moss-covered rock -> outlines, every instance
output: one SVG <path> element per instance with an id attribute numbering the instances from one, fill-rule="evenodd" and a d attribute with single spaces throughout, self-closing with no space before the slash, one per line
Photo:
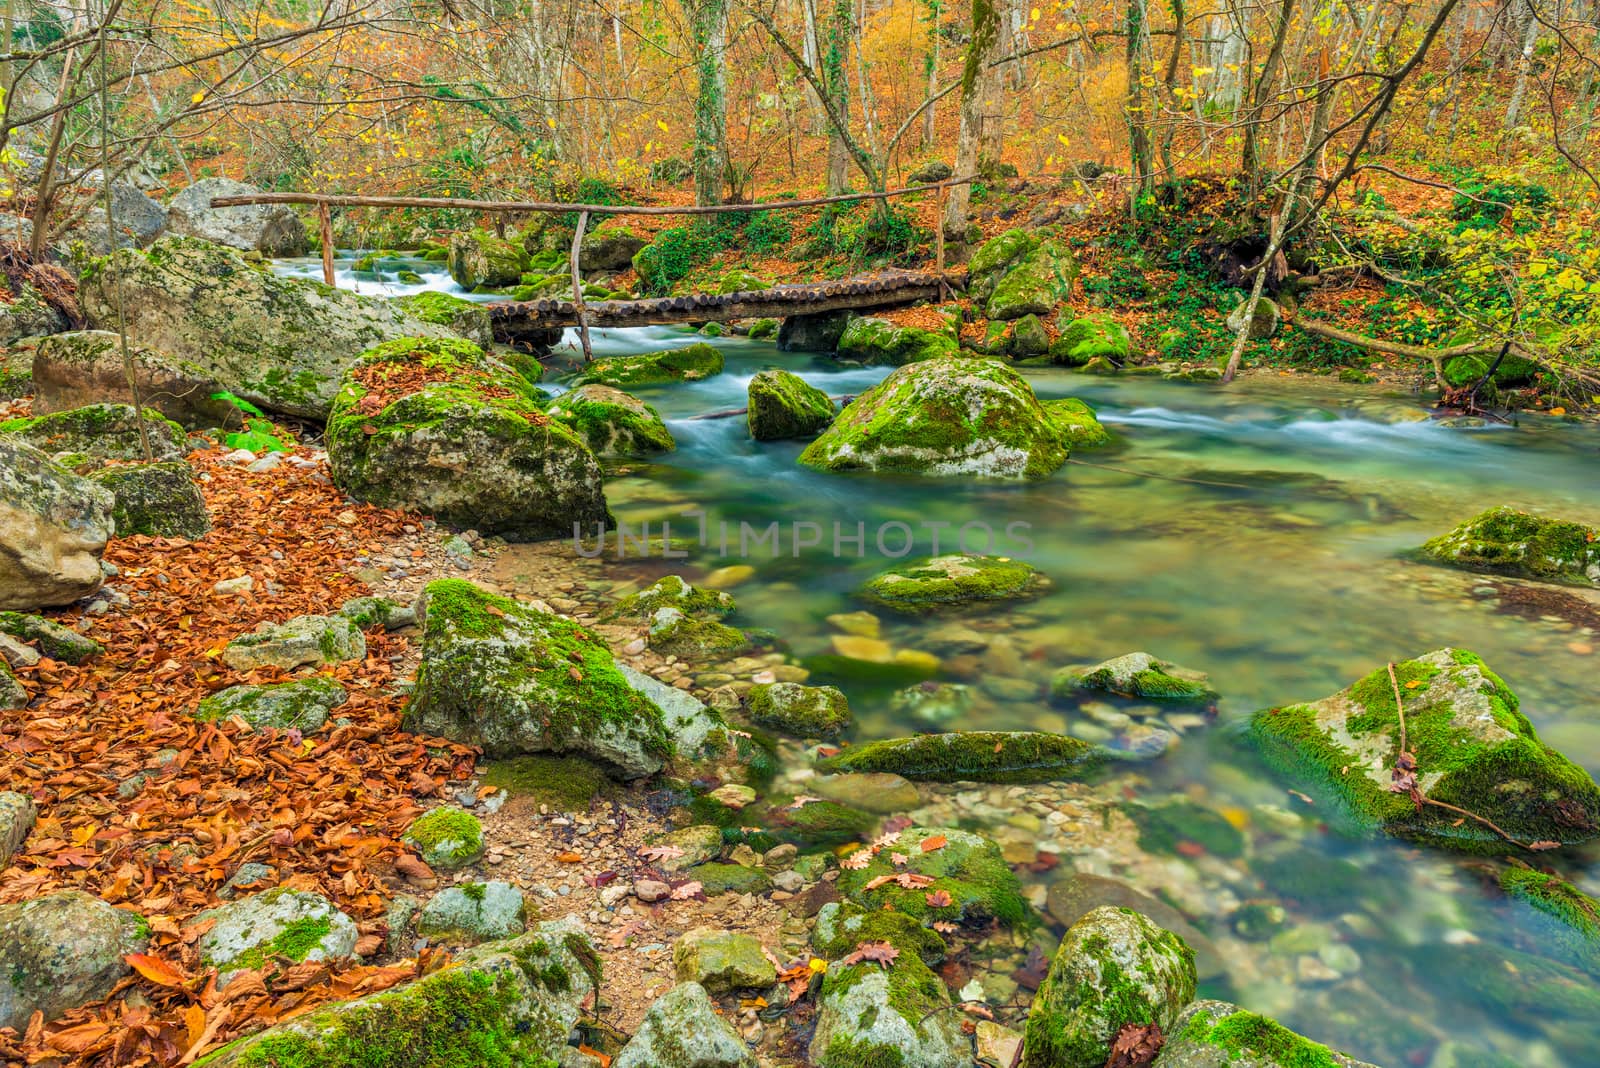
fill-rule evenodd
<path id="1" fill-rule="evenodd" d="M 466 1065 L 554 1065 L 580 1015 L 580 1006 L 599 982 L 599 957 L 586 934 L 570 919 L 543 923 L 520 938 L 482 945 L 457 957 L 450 966 L 384 992 L 322 1008 L 233 1043 L 199 1062 L 210 1068 L 367 1068 L 377 1064 L 409 1068 L 461 1068 Z"/>
<path id="2" fill-rule="evenodd" d="M 889 471 L 941 477 L 962 476 L 1041 480 L 1064 464 L 1071 444 L 1065 432 L 1019 374 L 991 360 L 954 358 L 922 361 L 901 368 L 847 406 L 824 433 L 801 453 L 801 464 L 832 471 Z"/>
<path id="3" fill-rule="evenodd" d="M 657 772 L 671 751 L 660 708 L 641 694 L 620 674 L 605 643 L 577 623 L 492 594 L 464 580 L 440 580 L 426 586 L 420 605 L 423 623 L 422 656 L 414 690 L 402 717 L 406 729 L 480 745 L 488 755 L 504 757 L 543 752 L 581 754 L 601 762 L 629 779 Z"/>
<path id="4" fill-rule="evenodd" d="M 1008 927 L 1024 927 L 1033 917 L 1016 877 L 993 842 L 978 835 L 953 828 L 907 828 L 886 847 L 876 851 L 865 867 L 842 869 L 837 884 L 843 896 L 874 911 L 889 908 L 922 921 L 966 922 L 977 926 L 992 919 Z M 906 887 L 892 878 L 904 871 L 934 879 L 933 884 L 922 887 Z M 950 905 L 931 904 L 941 890 L 949 895 Z M 894 864 L 895 853 L 906 858 L 905 864 Z"/>
<path id="5" fill-rule="evenodd" d="M 925 615 L 995 602 L 1024 599 L 1039 595 L 1050 586 L 1049 580 L 1025 562 L 1005 557 L 952 554 L 913 561 L 884 570 L 867 581 L 857 595 L 875 606 L 910 615 Z"/>
<path id="6" fill-rule="evenodd" d="M 35 644 L 43 655 L 73 665 L 79 665 L 100 654 L 104 649 L 98 642 L 48 618 L 19 612 L 0 611 L 0 632 L 21 640 Z"/>
<path id="7" fill-rule="evenodd" d="M 530 919 L 536 918 L 536 912 L 520 889 L 502 881 L 461 883 L 442 890 L 424 905 L 417 917 L 417 932 L 433 940 L 472 944 L 521 935 Z"/>
<path id="8" fill-rule="evenodd" d="M 386 598 L 373 596 L 361 596 L 346 600 L 336 613 L 348 619 L 364 632 L 375 628 L 390 632 L 402 630 L 417 625 L 417 617 L 414 607 L 400 604 Z"/>
<path id="9" fill-rule="evenodd" d="M 515 372 L 467 341 L 406 338 L 370 349 L 345 376 L 330 417 L 326 435 L 330 469 L 337 486 L 360 499 L 386 506 L 415 509 L 480 531 L 522 540 L 571 536 L 575 528 L 608 521 L 600 468 L 592 452 L 567 425 L 544 413 L 544 395 Z"/>
<path id="10" fill-rule="evenodd" d="M 0 434 L 0 609 L 31 609 L 68 603 L 95 592 L 103 581 L 100 558 L 113 531 L 113 496 L 109 491 L 54 464 L 42 451 L 18 439 Z"/>
<path id="11" fill-rule="evenodd" d="M 806 849 L 837 846 L 867 838 L 879 822 L 879 817 L 845 803 L 812 798 L 791 800 L 780 797 L 741 813 L 740 823 L 748 821 L 779 842 L 789 842 Z"/>
<path id="12" fill-rule="evenodd" d="M 145 535 L 198 540 L 211 530 L 210 516 L 191 467 L 183 460 L 161 463 L 129 465 L 107 468 L 92 475 L 93 480 L 114 494 L 113 518 L 117 537 Z"/>
<path id="13" fill-rule="evenodd" d="M 572 428 L 598 456 L 628 456 L 675 450 L 675 442 L 655 408 L 626 393 L 606 385 L 586 384 L 559 396 L 547 407 L 547 413 L 554 419 Z"/>
<path id="14" fill-rule="evenodd" d="M 1507 685 L 1472 652 L 1446 648 L 1393 665 L 1404 704 L 1407 742 L 1415 758 L 1418 789 L 1422 797 L 1454 808 L 1415 804 L 1407 793 L 1390 791 L 1400 737 L 1394 685 L 1386 668 L 1379 668 L 1345 690 L 1316 702 L 1261 710 L 1254 715 L 1247 734 L 1270 766 L 1318 801 L 1318 812 L 1339 830 L 1358 835 L 1378 833 L 1466 851 L 1499 852 L 1505 841 L 1480 821 L 1462 816 L 1462 809 L 1488 820 L 1523 842 L 1583 843 L 1600 835 L 1600 789 L 1585 771 L 1542 743 Z"/>
<path id="15" fill-rule="evenodd" d="M 1491 366 L 1496 366 L 1491 381 L 1495 386 L 1512 387 L 1528 384 L 1537 378 L 1542 371 L 1540 365 L 1528 359 L 1508 353 L 1497 361 L 1494 353 L 1454 356 L 1443 363 L 1443 376 L 1449 385 L 1457 387 L 1474 385 L 1487 375 Z"/>
<path id="16" fill-rule="evenodd" d="M 1252 340 L 1263 340 L 1269 338 L 1277 331 L 1281 318 L 1281 312 L 1276 302 L 1264 296 L 1259 298 L 1249 325 L 1249 333 Z M 1245 312 L 1250 300 L 1244 299 L 1227 316 L 1225 324 L 1229 331 L 1235 335 L 1239 334 L 1245 326 Z"/>
<path id="17" fill-rule="evenodd" d="M 1498 882 L 1507 896 L 1519 904 L 1525 923 L 1542 951 L 1600 977 L 1600 903 L 1559 876 L 1528 868 L 1512 867 L 1503 871 Z"/>
<path id="18" fill-rule="evenodd" d="M 1050 341 L 1043 323 L 1036 314 L 1031 313 L 1018 318 L 1012 325 L 1005 349 L 1008 354 L 1017 359 L 1027 359 L 1047 353 Z"/>
<path id="19" fill-rule="evenodd" d="M 1130 350 L 1130 339 L 1126 328 L 1109 317 L 1096 315 L 1077 318 L 1063 324 L 1057 338 L 1048 349 L 1052 363 L 1080 367 L 1098 359 L 1118 366 L 1127 361 Z"/>
<path id="20" fill-rule="evenodd" d="M 760 371 L 751 379 L 748 389 L 747 425 L 750 438 L 762 441 L 813 437 L 827 427 L 835 416 L 835 405 L 828 395 L 792 373 L 777 369 Z"/>
<path id="21" fill-rule="evenodd" d="M 996 280 L 986 302 L 985 311 L 989 319 L 1010 320 L 1048 313 L 1061 301 L 1069 297 L 1079 273 L 1078 266 L 1070 251 L 1063 245 L 1052 240 L 1043 240 L 1008 267 Z"/>
<path id="22" fill-rule="evenodd" d="M 448 269 L 452 278 L 465 289 L 472 290 L 481 286 L 501 286 L 516 283 L 528 265 L 527 254 L 521 246 L 480 230 L 452 234 L 448 252 Z"/>
<path id="23" fill-rule="evenodd" d="M 1245 839 L 1242 833 L 1222 815 L 1202 805 L 1180 797 L 1154 804 L 1126 803 L 1121 809 L 1139 828 L 1139 846 L 1147 852 L 1177 855 L 1187 847 L 1199 847 L 1211 855 L 1228 858 L 1238 857 L 1244 852 Z"/>
<path id="24" fill-rule="evenodd" d="M 47 336 L 69 329 L 70 323 L 62 312 L 46 300 L 36 287 L 26 281 L 5 286 L 0 298 L 0 346 L 7 345 L 22 338 Z"/>
<path id="25" fill-rule="evenodd" d="M 680 936 L 673 949 L 674 966 L 678 982 L 697 982 L 710 992 L 725 993 L 743 989 L 764 989 L 776 982 L 776 970 L 765 954 L 759 938 L 752 934 L 709 927 L 697 927 Z"/>
<path id="26" fill-rule="evenodd" d="M 726 592 L 695 587 L 680 576 L 668 574 L 640 592 L 625 596 L 608 609 L 601 617 L 606 620 L 631 619 L 640 621 L 649 620 L 660 608 L 673 608 L 687 616 L 704 619 L 719 619 L 731 613 L 736 607 L 735 599 Z"/>
<path id="27" fill-rule="evenodd" d="M 245 685 L 230 687 L 202 700 L 196 711 L 196 718 L 206 722 L 220 722 L 237 717 L 255 728 L 297 729 L 306 734 L 319 730 L 328 720 L 331 710 L 343 704 L 347 698 L 345 689 L 332 679 L 321 675 L 284 683 L 263 685 Z"/>
<path id="28" fill-rule="evenodd" d="M 717 863 L 713 862 L 696 865 L 683 871 L 687 879 L 701 883 L 703 891 L 708 897 L 728 893 L 743 895 L 764 893 L 771 889 L 771 879 L 763 870 L 734 863 Z"/>
<path id="29" fill-rule="evenodd" d="M 949 990 L 915 952 L 902 950 L 892 962 L 880 963 L 868 960 L 846 965 L 836 958 L 825 974 L 818 998 L 817 1026 L 809 1050 L 810 1062 L 818 1068 L 963 1068 L 972 1063 L 971 1046 L 951 1008 Z M 855 951 L 854 945 L 843 956 Z"/>
<path id="30" fill-rule="evenodd" d="M 1112 1040 L 1125 1024 L 1154 1025 L 1169 1033 L 1183 1008 L 1195 997 L 1197 979 L 1192 951 L 1180 938 L 1131 909 L 1106 906 L 1091 911 L 1069 928 L 1031 1005 L 1025 1034 L 1023 1068 L 1101 1068 L 1106 1062 Z"/>
<path id="31" fill-rule="evenodd" d="M 485 851 L 486 845 L 481 824 L 476 816 L 459 807 L 447 805 L 430 810 L 413 821 L 402 837 L 402 842 L 414 849 L 430 867 L 448 871 L 466 867 L 478 860 Z"/>
<path id="32" fill-rule="evenodd" d="M 807 686 L 795 683 L 778 682 L 755 685 L 745 696 L 746 714 L 752 722 L 780 733 L 800 738 L 825 738 L 834 736 L 853 722 L 847 698 L 839 689 L 829 686 Z"/>
<path id="33" fill-rule="evenodd" d="M 1216 700 L 1218 695 L 1210 686 L 1208 676 L 1142 652 L 1134 652 L 1094 665 L 1073 666 L 1061 669 L 1052 677 L 1051 694 L 1058 699 L 1068 699 L 1089 692 L 1101 692 L 1145 700 L 1204 703 Z"/>
<path id="34" fill-rule="evenodd" d="M 608 221 L 585 233 L 579 249 L 579 270 L 584 271 L 615 271 L 630 268 L 634 256 L 649 243 L 648 239 L 623 222 Z"/>
<path id="35" fill-rule="evenodd" d="M 775 318 L 759 318 L 749 322 L 745 334 L 752 340 L 773 340 L 777 338 L 780 327 L 780 320 Z"/>
<path id="36" fill-rule="evenodd" d="M 847 955 L 863 942 L 887 942 L 903 952 L 916 954 L 927 966 L 936 966 L 946 959 L 949 948 L 939 933 L 910 916 L 900 912 L 869 910 L 850 902 L 828 902 L 819 911 L 810 937 L 814 949 L 824 960 L 836 960 Z"/>
<path id="37" fill-rule="evenodd" d="M 104 998 L 130 970 L 124 959 L 125 954 L 146 952 L 150 929 L 135 912 L 118 909 L 82 891 L 68 890 L 0 906 L 0 1027 L 25 1032 L 32 1014 L 40 1010 L 48 1023 L 70 1009 Z"/>
<path id="38" fill-rule="evenodd" d="M 635 355 L 597 358 L 572 379 L 573 386 L 595 383 L 623 389 L 635 386 L 665 385 L 689 381 L 698 381 L 722 372 L 725 361 L 719 349 L 701 341 L 683 348 Z"/>
<path id="39" fill-rule="evenodd" d="M 304 615 L 292 618 L 281 624 L 262 624 L 257 630 L 236 637 L 225 646 L 221 660 L 236 671 L 248 671 L 268 666 L 290 671 L 303 666 L 317 667 L 365 658 L 366 644 L 363 634 L 355 624 L 343 616 Z"/>
<path id="40" fill-rule="evenodd" d="M 29 696 L 27 690 L 15 676 L 10 665 L 4 658 L 0 656 L 0 710 L 12 710 L 25 708 L 29 702 Z"/>
<path id="41" fill-rule="evenodd" d="M 218 986 L 223 988 L 238 971 L 261 968 L 278 956 L 294 962 L 348 959 L 353 953 L 358 934 L 355 923 L 322 895 L 283 888 L 278 888 L 231 901 L 201 914 L 213 923 L 196 945 L 203 964 L 218 970 Z"/>
<path id="42" fill-rule="evenodd" d="M 84 330 L 67 332 L 39 340 L 31 364 L 35 415 L 63 412 L 99 404 L 133 404 L 134 394 L 128 383 L 128 364 L 132 365 L 134 382 L 141 404 L 190 429 L 239 426 L 239 410 L 226 400 L 214 396 L 225 389 L 213 373 L 200 365 L 137 345 L 129 345 L 128 361 L 124 363 L 121 340 L 115 331 Z"/>
<path id="43" fill-rule="evenodd" d="M 777 336 L 777 345 L 781 352 L 803 352 L 834 353 L 850 321 L 857 315 L 849 309 L 815 314 L 788 316 L 781 321 Z"/>
<path id="44" fill-rule="evenodd" d="M 136 343 L 198 367 L 231 392 L 264 408 L 316 419 L 327 419 L 341 377 L 361 353 L 379 343 L 399 337 L 454 337 L 447 328 L 417 319 L 388 299 L 330 287 L 314 279 L 282 277 L 247 261 L 239 252 L 190 238 L 161 238 L 146 251 L 124 249 L 84 269 L 78 297 L 91 327 L 115 331 L 120 308 L 125 309 L 128 334 Z"/>
<path id="45" fill-rule="evenodd" d="M 1591 976 L 1566 964 L 1486 943 L 1420 945 L 1414 952 L 1425 953 L 1441 975 L 1449 975 L 1460 990 L 1494 1019 L 1572 1019 L 1590 1021 L 1600 1017 L 1600 987 Z"/>
<path id="46" fill-rule="evenodd" d="M 839 339 L 836 352 L 838 358 L 872 364 L 900 366 L 921 361 L 959 356 L 959 346 L 956 340 L 947 334 L 908 326 L 899 326 L 882 319 L 870 317 L 858 317 L 850 321 Z"/>
<path id="47" fill-rule="evenodd" d="M 96 404 L 90 406 L 32 417 L 0 421 L 0 434 L 14 435 L 52 456 L 65 466 L 82 473 L 101 466 L 105 461 L 136 461 L 144 459 L 143 439 L 148 439 L 153 460 L 159 462 L 180 461 L 188 452 L 187 436 L 182 427 L 149 408 L 144 410 L 142 420 L 132 406 L 120 404 Z"/>
<path id="48" fill-rule="evenodd" d="M 1198 1000 L 1189 1005 L 1166 1031 L 1166 1041 L 1157 1063 L 1164 1068 L 1375 1068 L 1288 1030 L 1273 1020 L 1222 1001 Z"/>
<path id="49" fill-rule="evenodd" d="M 674 607 L 661 607 L 650 615 L 647 640 L 651 648 L 666 655 L 674 655 L 693 660 L 732 655 L 748 647 L 751 642 L 742 631 L 717 621 L 689 615 Z"/>
<path id="50" fill-rule="evenodd" d="M 966 731 L 942 734 L 928 734 L 863 743 L 822 761 L 818 769 L 829 772 L 891 772 L 912 781 L 1024 783 L 1077 779 L 1100 764 L 1103 755 L 1091 744 L 1072 737 L 1030 731 Z"/>
<path id="51" fill-rule="evenodd" d="M 611 1063 L 611 1068 L 756 1068 L 757 1061 L 743 1039 L 727 1020 L 719 1015 L 704 988 L 699 983 L 681 983 L 655 1001 L 624 1049 Z"/>
<path id="52" fill-rule="evenodd" d="M 612 781 L 603 769 L 592 761 L 580 757 L 532 754 L 480 763 L 478 767 L 485 785 L 495 787 L 512 796 L 527 796 L 552 809 L 565 812 L 587 812 L 594 800 L 607 790 Z"/>
<path id="53" fill-rule="evenodd" d="M 1077 398 L 1063 398 L 1042 402 L 1046 412 L 1054 421 L 1070 450 L 1076 451 L 1108 444 L 1112 441 L 1112 434 L 1097 418 L 1095 410 L 1086 402 Z"/>
<path id="54" fill-rule="evenodd" d="M 395 303 L 410 315 L 422 321 L 445 327 L 461 337 L 485 348 L 493 344 L 494 338 L 488 310 L 486 305 L 434 290 L 395 298 Z"/>
<path id="55" fill-rule="evenodd" d="M 1476 571 L 1526 576 L 1544 581 L 1600 588 L 1600 529 L 1573 522 L 1547 518 L 1501 506 L 1487 511 L 1423 545 L 1422 554 L 1436 561 Z"/>
<path id="56" fill-rule="evenodd" d="M 720 274 L 712 284 L 710 291 L 718 295 L 725 295 L 743 292 L 758 292 L 772 288 L 773 283 L 770 279 L 743 268 L 732 268 Z"/>
<path id="57" fill-rule="evenodd" d="M 33 395 L 35 391 L 32 369 L 36 344 L 30 342 L 22 347 L 0 348 L 0 401 L 9 401 Z"/>

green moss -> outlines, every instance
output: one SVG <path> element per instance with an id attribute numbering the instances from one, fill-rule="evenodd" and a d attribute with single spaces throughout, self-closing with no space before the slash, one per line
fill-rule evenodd
<path id="1" fill-rule="evenodd" d="M 78 665 L 102 652 L 102 646 L 97 642 L 45 617 L 12 611 L 0 611 L 0 632 L 25 641 L 35 643 L 45 656 L 73 665 Z"/>
<path id="2" fill-rule="evenodd" d="M 843 896 L 873 909 L 891 908 L 919 920 L 979 923 L 992 919 L 1008 927 L 1026 926 L 1032 915 L 1015 876 L 994 843 L 963 831 L 947 829 L 908 829 L 891 848 L 880 851 L 864 869 L 841 871 L 837 884 Z M 892 881 L 867 891 L 866 885 L 880 876 L 892 876 L 908 870 L 935 879 L 927 888 L 908 889 Z M 953 903 L 947 906 L 929 905 L 928 896 L 940 890 L 947 891 Z M 948 844 L 926 852 L 920 847 L 925 840 L 943 836 Z M 895 866 L 890 857 L 896 851 L 910 858 L 906 866 Z"/>
<path id="3" fill-rule="evenodd" d="M 853 722 L 848 701 L 841 691 L 833 687 L 800 686 L 792 683 L 756 684 L 745 696 L 745 707 L 748 718 L 758 725 L 801 738 L 820 738 L 833 736 Z"/>
<path id="4" fill-rule="evenodd" d="M 803 847 L 833 846 L 862 839 L 878 824 L 878 817 L 846 805 L 831 801 L 812 801 L 795 808 L 786 799 L 778 798 L 753 815 L 756 825 L 765 828 L 781 841 L 794 843 Z"/>
<path id="5" fill-rule="evenodd" d="M 1111 443 L 1113 439 L 1111 433 L 1097 418 L 1095 410 L 1086 402 L 1077 398 L 1062 398 L 1043 402 L 1043 406 L 1060 431 L 1067 446 L 1073 451 L 1097 447 Z"/>
<path id="6" fill-rule="evenodd" d="M 593 763 L 580 757 L 534 754 L 485 763 L 480 768 L 485 785 L 497 787 L 514 796 L 529 796 L 557 810 L 568 812 L 587 812 L 596 798 L 609 789 L 611 781 L 602 769 Z"/>
<path id="7" fill-rule="evenodd" d="M 675 442 L 655 408 L 627 394 L 608 386 L 589 383 L 554 399 L 547 410 L 551 417 L 568 425 L 599 455 L 635 455 L 675 450 Z"/>
<path id="8" fill-rule="evenodd" d="M 679 616 L 674 618 L 652 620 L 648 641 L 651 648 L 661 653 L 694 659 L 729 655 L 745 650 L 751 644 L 743 632 L 715 620 L 699 619 L 689 616 Z"/>
<path id="9" fill-rule="evenodd" d="M 1421 547 L 1421 553 L 1432 560 L 1477 571 L 1522 575 L 1546 581 L 1588 586 L 1600 586 L 1600 530 L 1577 523 L 1537 516 L 1507 507 L 1492 508 Z"/>
<path id="10" fill-rule="evenodd" d="M 608 357 L 596 359 L 571 381 L 574 386 L 593 383 L 623 388 L 630 386 L 660 385 L 700 380 L 722 372 L 724 363 L 721 352 L 709 344 L 697 343 L 680 349 L 629 356 Z"/>
<path id="11" fill-rule="evenodd" d="M 836 1035 L 831 1038 L 819 1064 L 820 1068 L 906 1068 L 904 1056 L 900 1050 L 891 1046 L 878 1045 L 856 1040 L 844 1035 Z"/>
<path id="12" fill-rule="evenodd" d="M 187 451 L 186 430 L 154 409 L 145 408 L 138 418 L 132 405 L 104 403 L 30 417 L 0 421 L 0 434 L 15 435 L 47 453 L 81 454 L 88 461 L 144 459 L 144 440 L 141 436 L 141 423 L 155 460 L 176 460 Z"/>
<path id="13" fill-rule="evenodd" d="M 1207 676 L 1155 658 L 1146 653 L 1135 652 L 1090 667 L 1070 667 L 1057 672 L 1051 683 L 1051 696 L 1061 699 L 1077 698 L 1084 691 L 1102 692 L 1135 699 L 1203 703 L 1214 701 L 1219 695 L 1210 686 Z"/>
<path id="14" fill-rule="evenodd" d="M 835 960 L 847 955 L 863 942 L 888 942 L 905 953 L 914 954 L 929 966 L 936 966 L 947 957 L 948 947 L 944 939 L 935 931 L 902 912 L 869 910 L 847 903 L 826 905 L 819 914 L 812 938 L 813 946 L 824 959 Z"/>
<path id="15" fill-rule="evenodd" d="M 649 587 L 621 599 L 605 612 L 603 618 L 608 620 L 621 618 L 646 619 L 662 607 L 672 607 L 689 616 L 700 618 L 723 618 L 736 608 L 735 600 L 726 592 L 695 587 L 678 575 L 668 575 L 658 580 Z"/>
<path id="16" fill-rule="evenodd" d="M 819 770 L 832 773 L 859 772 L 891 772 L 913 781 L 949 782 L 964 781 L 1004 783 L 1030 783 L 1080 778 L 1101 763 L 1101 754 L 1094 746 L 1076 738 L 1039 732 L 968 731 L 943 734 L 922 735 L 864 743 L 818 763 Z"/>
<path id="17" fill-rule="evenodd" d="M 1072 320 L 1063 326 L 1056 341 L 1051 344 L 1049 354 L 1053 363 L 1080 366 L 1096 359 L 1105 359 L 1117 365 L 1126 362 L 1130 351 L 1130 340 L 1126 327 L 1105 316 L 1089 316 Z"/>
<path id="18" fill-rule="evenodd" d="M 889 568 L 869 579 L 858 595 L 867 603 L 907 614 L 922 615 L 957 606 L 1035 596 L 1049 586 L 1048 580 L 1026 562 L 998 556 L 964 556 L 950 555 L 919 560 Z"/>
<path id="19" fill-rule="evenodd" d="M 709 896 L 730 892 L 738 894 L 763 893 L 771 888 L 771 879 L 762 870 L 733 863 L 706 863 L 691 867 L 684 872 L 687 877 L 701 883 L 705 894 Z"/>
<path id="20" fill-rule="evenodd" d="M 272 958 L 283 957 L 298 963 L 304 961 L 331 931 L 331 921 L 328 916 L 300 918 L 290 922 L 270 942 L 251 948 L 228 962 L 229 969 L 260 969 Z"/>
<path id="21" fill-rule="evenodd" d="M 774 440 L 809 437 L 823 430 L 834 418 L 835 406 L 826 393 L 793 374 L 782 370 L 769 369 L 760 372 L 751 379 L 748 389 L 747 429 L 752 438 L 758 440 Z"/>
<path id="22" fill-rule="evenodd" d="M 1499 881 L 1502 890 L 1511 898 L 1529 907 L 1542 922 L 1534 924 L 1536 940 L 1543 951 L 1600 976 L 1600 903 L 1558 876 L 1531 869 L 1514 867 L 1504 870 Z"/>
<path id="23" fill-rule="evenodd" d="M 450 805 L 428 811 L 413 822 L 406 832 L 404 841 L 416 849 L 430 865 L 451 868 L 461 867 L 474 861 L 484 851 L 484 840 L 481 824 L 475 815 Z"/>
<path id="24" fill-rule="evenodd" d="M 959 346 L 956 340 L 946 334 L 913 327 L 897 326 L 885 320 L 869 317 L 858 317 L 850 321 L 838 343 L 837 354 L 841 359 L 856 360 L 869 364 L 900 366 L 925 360 L 955 357 L 959 355 Z"/>
<path id="25" fill-rule="evenodd" d="M 1176 854 L 1181 843 L 1191 843 L 1218 857 L 1231 858 L 1242 855 L 1245 843 L 1243 834 L 1219 814 L 1205 807 L 1183 799 L 1174 799 L 1157 806 L 1137 804 L 1123 804 L 1122 809 L 1139 828 L 1139 846 L 1148 852 Z"/>
<path id="26" fill-rule="evenodd" d="M 1203 1013 L 1196 1013 L 1179 1035 L 1182 1040 L 1199 1044 L 1208 1044 L 1222 1048 L 1232 1057 L 1252 1056 L 1285 1068 L 1339 1068 L 1339 1064 L 1330 1048 L 1304 1038 L 1266 1017 L 1253 1013 L 1240 1011 L 1209 1022 Z"/>

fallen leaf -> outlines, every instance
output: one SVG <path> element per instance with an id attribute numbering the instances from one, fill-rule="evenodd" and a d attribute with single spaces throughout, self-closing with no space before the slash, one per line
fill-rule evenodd
<path id="1" fill-rule="evenodd" d="M 169 987 L 182 987 L 188 980 L 176 966 L 161 958 L 145 954 L 128 954 L 122 959 L 146 979 L 159 985 Z"/>

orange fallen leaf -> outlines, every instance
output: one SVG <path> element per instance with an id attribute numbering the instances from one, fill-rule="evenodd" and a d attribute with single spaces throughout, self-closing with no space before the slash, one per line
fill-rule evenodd
<path id="1" fill-rule="evenodd" d="M 576 852 L 570 851 L 564 851 L 556 854 L 555 859 L 561 863 L 572 864 L 581 863 L 584 859 L 582 855 Z"/>
<path id="2" fill-rule="evenodd" d="M 948 843 L 948 839 L 942 835 L 934 835 L 922 840 L 920 847 L 921 851 L 925 853 L 936 851 L 945 847 Z"/>
<path id="3" fill-rule="evenodd" d="M 145 954 L 128 954 L 124 956 L 125 962 L 134 968 L 144 978 L 159 985 L 171 987 L 181 987 L 187 982 L 187 978 L 171 963 L 158 957 Z"/>

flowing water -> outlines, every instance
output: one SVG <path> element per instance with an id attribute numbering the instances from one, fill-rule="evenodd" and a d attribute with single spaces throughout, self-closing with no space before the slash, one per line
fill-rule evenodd
<path id="1" fill-rule="evenodd" d="M 945 728 L 1035 728 L 1104 734 L 1105 727 L 1050 705 L 1044 692 L 1054 669 L 1141 649 L 1209 673 L 1222 698 L 1216 724 L 1182 723 L 1179 743 L 1158 760 L 1126 766 L 1126 793 L 1149 799 L 1181 794 L 1246 828 L 1247 855 L 1088 856 L 1079 865 L 1124 876 L 1181 907 L 1214 939 L 1232 976 L 1207 979 L 1201 990 L 1227 996 L 1357 1056 L 1387 1064 L 1571 1066 L 1600 1064 L 1600 993 L 1590 978 L 1567 1000 L 1531 986 L 1530 963 L 1497 947 L 1541 951 L 1540 928 L 1492 893 L 1492 864 L 1393 843 L 1355 844 L 1330 835 L 1273 777 L 1237 753 L 1237 726 L 1256 708 L 1324 697 L 1383 664 L 1451 644 L 1474 650 L 1513 687 L 1542 738 L 1593 773 L 1600 773 L 1599 600 L 1536 597 L 1539 588 L 1432 566 L 1408 557 L 1408 549 L 1492 504 L 1510 504 L 1600 525 L 1600 428 L 1533 416 L 1512 427 L 1450 428 L 1423 419 L 1414 398 L 1310 380 L 1247 379 L 1226 390 L 1133 377 L 1095 378 L 1052 369 L 1027 372 L 1040 397 L 1082 396 L 1118 435 L 1115 447 L 1080 454 L 1048 480 L 1030 484 L 823 474 L 796 465 L 800 444 L 751 442 L 742 418 L 691 419 L 744 405 L 748 380 L 761 368 L 781 365 L 835 396 L 858 394 L 888 372 L 778 351 L 771 344 L 725 337 L 726 372 L 702 382 L 638 392 L 666 418 L 679 450 L 614 472 L 606 488 L 618 520 L 690 536 L 686 559 L 617 565 L 645 576 L 679 570 L 693 580 L 718 567 L 747 562 L 755 573 L 736 587 L 738 625 L 773 631 L 825 681 L 842 668 L 824 655 L 836 630 L 825 617 L 861 608 L 851 593 L 913 538 L 916 554 L 931 552 L 935 523 L 944 548 L 966 545 L 1025 557 L 1054 581 L 1047 595 L 1018 607 L 958 621 L 884 619 L 882 636 L 894 649 L 933 650 L 975 695 L 970 707 Z M 891 700 L 892 688 L 852 675 L 845 680 L 862 740 L 933 728 Z M 595 330 L 598 354 L 641 352 L 698 341 L 682 329 Z M 1290 924 L 1269 941 L 1237 938 L 1227 915 L 1249 899 L 1282 903 Z M 1600 894 L 1600 849 L 1539 858 L 1592 894 Z M 973 803 L 968 818 L 1018 833 L 1005 807 Z M 428 281 L 391 292 L 452 288 L 434 265 L 408 264 Z M 779 542 L 751 544 L 740 554 L 740 527 L 760 535 L 776 522 Z M 345 274 L 340 282 L 378 291 L 375 278 Z M 1459 1043 L 1455 1062 L 1437 1053 L 1441 1040 Z M 1472 1061 L 1466 1054 L 1493 1050 L 1511 1059 Z"/>

